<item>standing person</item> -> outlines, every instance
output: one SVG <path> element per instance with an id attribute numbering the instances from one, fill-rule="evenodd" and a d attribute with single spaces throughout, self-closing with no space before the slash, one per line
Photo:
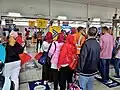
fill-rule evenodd
<path id="1" fill-rule="evenodd" d="M 58 36 L 57 41 L 53 42 L 49 52 L 49 57 L 51 57 L 51 70 L 54 84 L 54 90 L 58 90 L 58 80 L 59 82 L 58 77 L 59 77 L 58 74 L 59 76 L 57 64 L 58 64 L 58 59 L 60 51 L 61 48 L 64 43 L 65 37 L 63 33 L 60 33 Z"/>
<path id="2" fill-rule="evenodd" d="M 38 51 L 39 45 L 40 43 L 40 49 L 42 45 L 42 32 L 37 32 L 37 40 L 36 51 Z"/>
<path id="3" fill-rule="evenodd" d="M 90 29 L 89 27 L 88 34 L 88 38 L 85 42 L 81 49 L 81 52 L 79 56 L 78 71 L 80 74 L 80 88 L 83 90 L 93 90 L 93 87 L 94 75 L 98 73 L 97 70 L 97 66 L 99 62 L 100 50 L 100 46 L 96 39 L 97 29 L 96 27 L 91 27 Z"/>
<path id="4" fill-rule="evenodd" d="M 112 53 L 115 42 L 114 41 L 114 37 L 113 36 L 109 34 L 109 29 L 106 27 L 102 27 L 102 29 L 104 36 L 103 34 L 100 38 L 100 45 L 101 49 L 100 56 L 100 70 L 99 70 L 102 77 L 103 82 L 107 84 L 108 83 L 112 83 L 111 79 L 110 81 L 109 78 L 109 69 L 110 61 L 112 57 Z"/>
<path id="5" fill-rule="evenodd" d="M 19 74 L 20 70 L 21 66 L 20 68 L 21 62 L 19 56 L 19 54 L 22 54 L 24 49 L 20 44 L 16 42 L 16 37 L 18 36 L 17 32 L 13 31 L 12 30 L 8 39 L 8 42 L 6 46 L 6 57 L 4 70 L 4 74 L 5 78 L 9 78 L 14 82 L 15 86 L 15 90 L 19 90 Z"/>
<path id="6" fill-rule="evenodd" d="M 117 78 L 120 78 L 119 67 L 120 69 L 120 45 L 118 45 L 116 49 L 115 55 L 114 66 L 116 75 L 113 77 Z"/>
<path id="7" fill-rule="evenodd" d="M 45 53 L 43 52 L 50 52 L 48 51 L 50 47 L 50 46 L 53 41 L 53 37 L 51 32 L 48 32 L 45 37 L 45 41 L 43 41 L 41 48 L 41 52 Z M 44 66 L 43 64 L 42 71 L 42 80 L 47 81 L 51 81 L 51 75 L 50 68 L 50 64 L 49 66 L 47 62 Z"/>
<path id="8" fill-rule="evenodd" d="M 60 90 L 65 90 L 66 88 L 66 80 L 69 87 L 70 82 L 71 84 L 72 82 L 73 71 L 70 67 L 71 62 L 72 63 L 76 56 L 76 53 L 77 49 L 75 43 L 73 39 L 74 39 L 74 36 L 72 35 L 68 35 L 66 39 L 66 41 L 64 45 L 62 47 L 59 55 L 58 64 L 59 74 L 59 78 L 60 82 L 59 80 Z"/>
<path id="9" fill-rule="evenodd" d="M 78 32 L 74 35 L 75 37 L 75 41 L 77 48 L 77 54 L 79 55 L 80 54 L 80 50 L 86 39 L 84 35 L 83 36 L 84 30 L 84 28 L 82 27 L 78 27 L 77 30 Z"/>

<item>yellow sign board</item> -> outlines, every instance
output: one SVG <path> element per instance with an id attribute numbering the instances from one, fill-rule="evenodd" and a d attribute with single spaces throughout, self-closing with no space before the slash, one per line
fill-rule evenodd
<path id="1" fill-rule="evenodd" d="M 28 24 L 29 22 L 29 27 L 34 27 L 35 25 L 35 21 L 29 21 Z"/>
<path id="2" fill-rule="evenodd" d="M 48 21 L 46 20 L 41 19 L 37 19 L 36 23 L 37 21 L 37 28 L 46 28 L 48 23 Z"/>
<path id="3" fill-rule="evenodd" d="M 59 26 L 50 26 L 50 31 L 53 35 L 54 40 L 56 40 L 58 36 L 58 35 L 61 31 L 61 27 Z"/>

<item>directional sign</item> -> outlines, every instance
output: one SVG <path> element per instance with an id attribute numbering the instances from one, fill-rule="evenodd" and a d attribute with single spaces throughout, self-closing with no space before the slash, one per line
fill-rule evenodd
<path id="1" fill-rule="evenodd" d="M 59 26 L 50 26 L 50 32 L 52 32 L 54 39 L 55 40 L 56 40 L 58 35 L 61 31 L 61 27 Z"/>

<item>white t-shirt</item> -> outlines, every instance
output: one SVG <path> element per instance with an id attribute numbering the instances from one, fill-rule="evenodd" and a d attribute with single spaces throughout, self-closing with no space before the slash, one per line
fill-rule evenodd
<path id="1" fill-rule="evenodd" d="M 49 43 L 45 41 L 44 41 L 41 47 L 41 52 L 45 52 L 43 51 L 47 52 L 51 43 Z"/>

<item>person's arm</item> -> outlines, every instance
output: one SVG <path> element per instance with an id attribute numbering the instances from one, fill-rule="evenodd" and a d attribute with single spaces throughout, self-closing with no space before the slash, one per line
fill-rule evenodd
<path id="1" fill-rule="evenodd" d="M 40 52 L 44 52 L 44 46 L 45 40 L 42 44 L 40 51 Z"/>
<path id="2" fill-rule="evenodd" d="M 80 49 L 84 43 L 86 39 L 84 36 L 83 36 L 81 40 L 81 42 Z"/>
<path id="3" fill-rule="evenodd" d="M 82 48 L 81 50 L 81 54 L 79 55 L 78 66 L 79 71 L 83 70 L 87 57 L 88 53 L 88 49 L 86 43 L 85 43 Z"/>
<path id="4" fill-rule="evenodd" d="M 103 43 L 103 39 L 101 35 L 100 40 L 100 47 L 102 50 Z"/>
<path id="5" fill-rule="evenodd" d="M 15 48 L 15 53 L 20 54 L 22 54 L 24 50 L 24 46 L 23 48 L 20 44 L 16 43 L 15 47 L 16 49 Z"/>

